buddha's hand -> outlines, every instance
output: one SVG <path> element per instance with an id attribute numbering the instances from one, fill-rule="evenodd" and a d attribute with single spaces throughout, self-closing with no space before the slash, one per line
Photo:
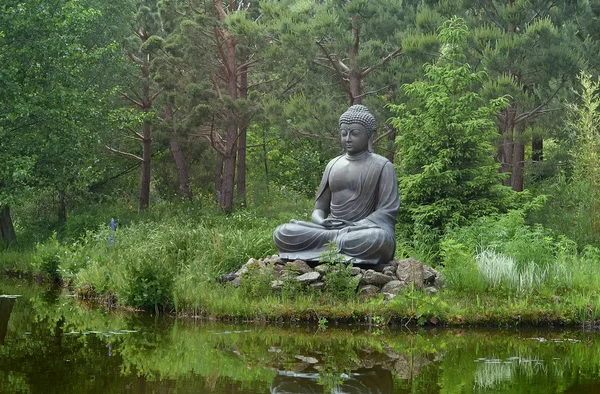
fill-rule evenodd
<path id="1" fill-rule="evenodd" d="M 320 224 L 325 227 L 329 229 L 340 229 L 345 227 L 354 226 L 353 222 L 342 219 L 332 218 L 328 218 L 323 220 Z"/>

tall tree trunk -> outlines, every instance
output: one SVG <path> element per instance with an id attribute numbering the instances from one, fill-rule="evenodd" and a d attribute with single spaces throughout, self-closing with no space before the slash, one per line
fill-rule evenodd
<path id="1" fill-rule="evenodd" d="M 0 248 L 6 247 L 16 242 L 16 236 L 12 220 L 10 213 L 9 205 L 0 206 Z"/>
<path id="2" fill-rule="evenodd" d="M 140 211 L 145 210 L 149 207 L 150 198 L 151 164 L 152 140 L 152 127 L 150 123 L 146 121 L 143 126 L 142 145 L 142 169 L 140 190 L 139 209 Z M 143 58 L 141 70 L 143 79 L 142 94 L 142 111 L 147 113 L 151 110 L 152 104 L 152 100 L 150 96 L 150 71 L 149 73 L 150 59 L 148 54 Z M 148 39 L 144 34 L 143 43 Z"/>
<path id="3" fill-rule="evenodd" d="M 246 199 L 246 153 L 247 127 L 244 122 L 244 126 L 239 128 L 239 133 L 237 153 L 237 177 L 236 186 L 237 196 L 241 204 L 245 207 L 247 202 Z M 246 65 L 240 68 L 240 84 L 239 95 L 240 99 L 247 99 L 248 87 L 248 66 Z"/>
<path id="4" fill-rule="evenodd" d="M 532 161 L 535 162 L 539 162 L 543 161 L 543 137 L 534 137 L 532 140 L 532 145 L 531 143 L 532 151 Z"/>
<path id="5" fill-rule="evenodd" d="M 65 223 L 67 219 L 66 198 L 66 194 L 64 190 L 60 190 L 58 196 L 58 221 L 61 223 Z"/>
<path id="6" fill-rule="evenodd" d="M 524 185 L 524 161 L 525 149 L 524 145 L 520 139 L 521 133 L 517 131 L 517 135 L 513 145 L 513 161 L 512 165 L 511 186 L 513 190 L 519 192 L 523 191 Z"/>
<path id="7" fill-rule="evenodd" d="M 264 130 L 263 131 L 263 142 L 262 146 L 263 150 L 263 161 L 265 174 L 265 178 L 266 188 L 267 194 L 269 194 L 269 182 L 270 184 L 269 176 L 268 155 L 266 138 Z"/>
<path id="8" fill-rule="evenodd" d="M 216 159 L 214 177 L 215 189 L 218 194 L 217 199 L 220 206 L 220 202 L 221 203 L 220 199 L 220 195 L 222 187 L 223 177 L 223 172 L 224 156 L 218 151 L 216 151 Z"/>
<path id="9" fill-rule="evenodd" d="M 170 128 L 169 135 L 170 150 L 176 167 L 181 191 L 184 197 L 191 200 L 193 195 L 189 186 L 189 177 L 188 170 L 182 150 L 177 137 L 175 127 Z M 173 117 L 173 111 L 170 104 L 166 104 L 164 107 L 165 117 L 166 121 L 175 124 Z"/>
<path id="10" fill-rule="evenodd" d="M 193 194 L 189 186 L 189 175 L 188 170 L 182 150 L 175 133 L 170 133 L 169 136 L 170 148 L 176 167 L 178 175 L 180 187 L 181 192 L 184 197 L 191 200 L 193 198 Z"/>
<path id="11" fill-rule="evenodd" d="M 221 208 L 226 212 L 230 212 L 233 208 L 233 199 L 235 183 L 236 158 L 237 154 L 238 124 L 237 115 L 232 109 L 229 115 L 226 139 L 226 145 L 223 170 L 223 181 L 221 189 Z M 227 90 L 230 97 L 231 101 L 235 102 L 238 97 L 236 50 L 236 43 L 234 38 L 230 36 L 229 32 L 225 31 L 223 34 L 226 41 L 227 51 L 226 56 L 227 80 Z M 215 0 L 215 4 L 220 2 Z"/>
<path id="12" fill-rule="evenodd" d="M 501 145 L 499 149 L 498 158 L 501 165 L 500 172 L 511 174 L 503 180 L 503 184 L 510 187 L 516 191 L 523 191 L 524 185 L 524 145 L 521 140 L 524 127 L 523 122 L 517 122 L 518 108 L 516 103 L 511 103 L 507 109 L 499 117 L 500 121 L 499 126 L 499 133 L 501 136 Z"/>
<path id="13" fill-rule="evenodd" d="M 150 197 L 151 166 L 151 153 L 152 149 L 151 126 L 149 123 L 144 123 L 142 147 L 143 146 L 141 182 L 139 205 L 139 210 L 144 210 L 149 207 Z"/>
<path id="14" fill-rule="evenodd" d="M 236 156 L 237 151 L 236 148 L 236 141 L 237 129 L 236 125 L 231 125 L 228 127 L 227 150 L 227 155 L 222 156 L 223 160 L 221 187 L 220 190 L 220 207 L 226 212 L 230 212 L 233 208 L 233 199 L 235 184 Z"/>

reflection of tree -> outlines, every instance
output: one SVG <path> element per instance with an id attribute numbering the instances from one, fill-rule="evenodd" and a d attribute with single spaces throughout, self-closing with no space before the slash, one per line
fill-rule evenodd
<path id="1" fill-rule="evenodd" d="M 4 344 L 4 340 L 8 329 L 8 323 L 15 299 L 11 297 L 0 296 L 0 345 Z"/>

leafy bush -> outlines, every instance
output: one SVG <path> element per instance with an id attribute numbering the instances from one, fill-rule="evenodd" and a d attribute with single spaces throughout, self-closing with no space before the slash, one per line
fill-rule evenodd
<path id="1" fill-rule="evenodd" d="M 334 243 L 329 243 L 326 250 L 321 257 L 321 262 L 327 263 L 327 272 L 324 280 L 325 286 L 325 291 L 330 297 L 342 300 L 348 300 L 355 296 L 359 281 L 358 276 L 352 276 L 352 264 L 344 260 L 343 256 L 339 254 L 337 245 Z"/>
<path id="2" fill-rule="evenodd" d="M 36 244 L 36 251 L 33 258 L 33 264 L 35 269 L 47 276 L 52 280 L 56 280 L 60 278 L 59 271 L 59 266 L 63 257 L 67 253 L 68 248 L 60 244 L 56 237 L 56 233 L 53 233 L 49 240 L 43 243 Z"/>
<path id="3" fill-rule="evenodd" d="M 512 192 L 500 183 L 502 175 L 498 172 L 499 164 L 494 161 L 492 142 L 497 134 L 494 114 L 508 103 L 505 97 L 487 101 L 478 90 L 485 78 L 485 72 L 473 73 L 461 54 L 470 34 L 463 20 L 455 18 L 445 23 L 439 35 L 443 50 L 441 56 L 435 63 L 425 65 L 425 80 L 402 86 L 409 99 L 407 104 L 389 105 L 395 116 L 390 121 L 401 133 L 397 138 L 399 165 L 399 187 L 403 202 L 399 217 L 402 226 L 409 231 L 415 225 L 444 230 L 453 225 L 464 225 L 481 216 L 504 211 L 512 204 Z"/>

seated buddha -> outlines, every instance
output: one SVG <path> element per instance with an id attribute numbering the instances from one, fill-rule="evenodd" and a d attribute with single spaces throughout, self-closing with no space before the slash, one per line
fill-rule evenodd
<path id="1" fill-rule="evenodd" d="M 344 153 L 330 161 L 326 167 L 317 193 L 315 205 L 310 222 L 293 220 L 277 227 L 273 236 L 280 258 L 292 260 L 296 259 L 318 262 L 330 242 L 336 243 L 339 252 L 346 260 L 356 264 L 376 264 L 387 263 L 393 258 L 396 244 L 394 231 L 399 207 L 397 179 L 393 164 L 385 158 L 371 151 L 372 139 L 376 129 L 376 119 L 363 105 L 353 105 L 339 118 L 340 136 Z"/>

